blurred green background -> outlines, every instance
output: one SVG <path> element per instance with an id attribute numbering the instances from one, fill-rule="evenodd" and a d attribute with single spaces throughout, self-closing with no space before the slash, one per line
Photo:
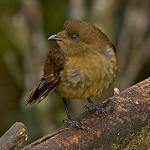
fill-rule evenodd
<path id="1" fill-rule="evenodd" d="M 0 135 L 2 135 L 11 125 L 17 121 L 24 122 L 29 131 L 29 141 L 32 141 L 40 137 L 45 134 L 54 130 L 62 124 L 62 120 L 66 118 L 62 102 L 58 96 L 54 93 L 39 104 L 41 105 L 35 105 L 28 108 L 25 104 L 25 99 L 28 92 L 34 84 L 35 84 L 42 74 L 42 66 L 49 49 L 52 45 L 47 40 L 48 36 L 58 32 L 62 27 L 64 21 L 70 18 L 75 19 L 87 20 L 93 22 L 103 30 L 110 38 L 116 46 L 118 58 L 119 66 L 118 76 L 115 84 L 118 88 L 123 89 L 150 76 L 150 0 L 78 0 L 29 0 L 0 0 Z M 83 106 L 85 102 L 74 101 L 69 102 L 74 117 L 84 111 Z M 112 89 L 106 92 L 108 96 L 113 91 Z"/>

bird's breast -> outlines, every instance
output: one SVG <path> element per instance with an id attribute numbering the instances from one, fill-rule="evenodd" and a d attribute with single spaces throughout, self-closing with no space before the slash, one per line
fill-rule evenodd
<path id="1" fill-rule="evenodd" d="M 107 69 L 105 65 L 105 61 L 103 61 L 99 55 L 95 55 L 92 57 L 81 58 L 77 57 L 69 58 L 67 59 L 63 70 L 61 71 L 60 76 L 60 83 L 57 88 L 56 90 L 64 97 L 68 99 L 85 99 L 89 97 L 99 97 L 106 86 L 107 88 L 110 82 L 111 82 L 109 78 L 105 72 L 107 72 Z"/>

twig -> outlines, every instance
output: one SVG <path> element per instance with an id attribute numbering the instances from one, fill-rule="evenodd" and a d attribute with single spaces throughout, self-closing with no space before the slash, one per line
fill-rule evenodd
<path id="1" fill-rule="evenodd" d="M 24 124 L 20 122 L 15 122 L 17 123 L 14 123 L 10 129 L 1 137 L 0 138 L 0 149 L 3 150 L 8 150 L 12 149 L 10 150 L 18 149 L 27 139 L 27 132 L 26 128 Z"/>

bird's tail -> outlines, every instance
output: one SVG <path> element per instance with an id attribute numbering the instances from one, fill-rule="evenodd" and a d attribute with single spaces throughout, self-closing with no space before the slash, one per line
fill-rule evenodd
<path id="1" fill-rule="evenodd" d="M 39 83 L 34 86 L 31 90 L 27 98 L 26 103 L 27 104 L 32 104 L 37 102 L 38 103 L 45 98 L 48 94 L 48 93 L 52 91 L 56 85 L 57 84 L 53 82 L 53 84 L 50 84 L 49 80 L 47 79 L 49 78 L 42 78 L 39 82 Z"/>
<path id="2" fill-rule="evenodd" d="M 48 95 L 49 91 L 48 86 L 49 85 L 45 84 L 42 86 L 41 87 L 41 82 L 40 82 L 32 88 L 27 98 L 26 103 L 27 104 L 32 104 L 37 102 L 38 103 L 44 98 Z"/>

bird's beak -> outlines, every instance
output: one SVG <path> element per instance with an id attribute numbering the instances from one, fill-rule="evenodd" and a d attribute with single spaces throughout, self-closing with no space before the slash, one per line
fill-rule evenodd
<path id="1" fill-rule="evenodd" d="M 63 40 L 56 34 L 54 34 L 55 35 L 51 35 L 49 38 L 48 36 L 48 40 L 61 41 Z"/>

